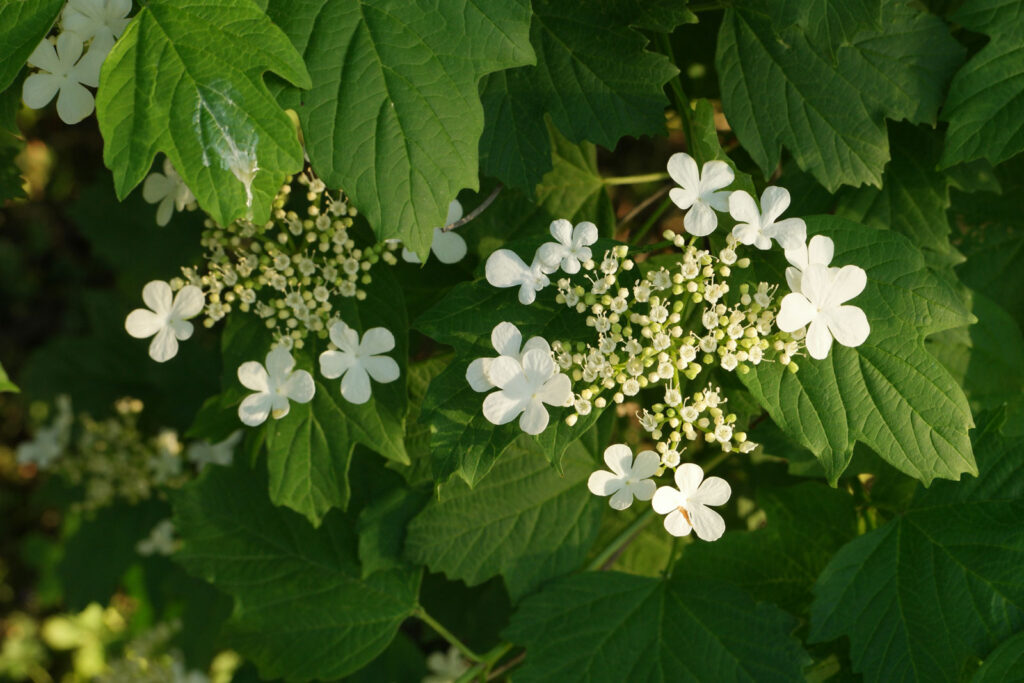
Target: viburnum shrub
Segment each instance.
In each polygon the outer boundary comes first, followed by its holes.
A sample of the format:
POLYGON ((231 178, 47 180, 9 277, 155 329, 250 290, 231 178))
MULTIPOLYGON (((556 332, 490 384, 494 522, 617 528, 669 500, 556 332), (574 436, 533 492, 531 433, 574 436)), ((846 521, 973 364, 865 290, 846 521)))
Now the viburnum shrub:
POLYGON ((1024 247, 1024 3, 1017 0, 824 0, 818 3, 658 0, 6 0, 0 4, 0 200, 3 355, 3 420, 0 588, 0 676, 17 680, 689 681, 1015 681, 1024 666, 1024 281, 1015 263, 1024 247))

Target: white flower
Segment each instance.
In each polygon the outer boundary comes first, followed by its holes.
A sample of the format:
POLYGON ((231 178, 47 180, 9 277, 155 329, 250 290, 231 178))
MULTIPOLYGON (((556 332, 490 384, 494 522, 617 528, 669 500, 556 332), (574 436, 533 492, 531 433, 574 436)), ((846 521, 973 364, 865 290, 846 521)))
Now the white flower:
POLYGON ((132 0, 69 0, 63 12, 62 25, 64 29, 75 33, 84 41, 92 40, 106 46, 108 50, 124 31, 130 20, 126 17, 132 8, 132 0))
POLYGON ((693 529, 699 538, 706 541, 714 541, 721 537, 725 529, 724 519, 717 513, 707 506, 720 506, 727 502, 731 494, 731 489, 728 483, 719 477, 710 477, 704 480, 704 471, 695 463, 684 463, 675 472, 676 487, 666 486, 661 487, 653 494, 652 507, 659 514, 667 514, 664 523, 666 530, 674 536, 687 536, 693 529))
POLYGON ((314 381, 310 373, 304 370, 294 370, 295 362, 290 352, 279 345, 271 350, 265 358, 266 367, 255 361, 244 362, 237 370, 238 379, 242 385, 256 392, 246 397, 239 406, 238 413, 242 422, 249 426, 259 426, 271 415, 277 420, 286 416, 290 409, 290 399, 300 403, 306 403, 313 399, 315 391, 314 381))
POLYGON ((588 488, 594 494, 600 496, 611 496, 608 503, 613 509, 622 510, 630 507, 634 498, 643 501, 650 500, 655 493, 656 485, 650 478, 656 473, 661 464, 661 457, 653 451, 647 450, 638 453, 634 461, 631 449, 622 443, 607 447, 604 453, 604 460, 611 471, 599 470, 592 473, 588 481, 588 488))
POLYGON ((579 272, 582 263, 592 259, 592 250, 588 247, 598 240, 598 231, 596 225, 590 222, 583 222, 573 227, 570 221, 563 219, 559 219, 552 222, 550 226, 550 233, 558 241, 543 244, 538 250, 537 257, 541 262, 547 272, 553 272, 560 267, 566 274, 574 274, 579 272))
POLYGON ((784 187, 768 186, 761 196, 761 212, 759 212, 753 198, 745 191, 735 191, 729 197, 729 210, 731 215, 738 223, 733 229, 732 234, 741 244, 752 245, 765 251, 770 248, 772 239, 776 240, 784 249, 792 249, 802 245, 806 237, 806 225, 801 218, 790 218, 776 222, 777 218, 787 209, 790 203, 790 194, 784 187))
POLYGON ((870 326, 864 313, 859 307, 842 304, 860 294, 866 285, 866 273, 861 267, 850 265, 839 268, 831 268, 818 264, 812 264, 803 272, 801 290, 787 295, 783 298, 777 321, 779 329, 786 332, 793 332, 807 325, 806 344, 810 357, 821 360, 827 357, 833 338, 842 345, 853 347, 863 344, 870 332, 870 326))
MULTIPOLYGON (((452 264, 463 259, 467 252, 467 246, 464 238, 453 230, 446 231, 440 227, 435 227, 433 231, 431 250, 441 263, 452 264)), ((459 200, 454 200, 450 203, 445 225, 450 225, 460 220, 463 215, 463 208, 459 200)), ((401 255, 404 261, 411 263, 421 263, 416 253, 404 247, 401 255)))
POLYGON ((236 430, 226 440, 213 444, 205 440, 191 443, 186 450, 186 458, 197 466, 199 472, 208 464, 223 466, 230 466, 232 462, 235 448, 243 435, 242 430, 236 430))
POLYGON ((22 465, 33 464, 40 470, 45 470, 62 455, 69 445, 74 419, 70 398, 63 394, 57 397, 55 403, 56 414, 52 423, 37 430, 32 440, 23 442, 17 446, 16 456, 17 462, 22 465))
POLYGON ((535 302, 537 292, 547 286, 550 282, 543 269, 543 263, 535 256, 533 263, 529 266, 515 253, 506 249, 500 249, 490 254, 485 267, 486 279, 494 287, 503 288, 519 286, 519 301, 526 306, 535 302))
POLYGON ((146 179, 143 185, 142 194, 145 201, 152 204, 158 204, 156 220, 157 225, 164 226, 168 223, 175 209, 179 212, 189 209, 195 208, 196 200, 193 194, 176 171, 169 158, 164 158, 163 173, 153 172, 146 179))
POLYGON ((41 70, 28 76, 24 82, 22 97, 28 108, 42 109, 57 95, 57 113, 65 123, 76 124, 91 114, 94 108, 94 95, 83 86, 98 87, 100 69, 105 52, 100 56, 96 49, 91 49, 83 56, 83 39, 71 31, 65 31, 58 38, 55 45, 45 38, 27 59, 29 65, 41 70))
POLYGON ((426 664, 431 673, 422 679, 422 683, 453 683, 463 675, 470 668, 470 664, 462 657, 456 646, 451 646, 447 653, 437 652, 431 653, 426 660, 426 664))
POLYGON ((785 255, 792 267, 787 267, 785 274, 788 286, 792 292, 801 292, 801 273, 811 265, 829 266, 834 254, 834 242, 829 238, 822 235, 815 235, 807 244, 803 238, 798 241, 796 246, 785 250, 785 255))
POLYGON ((167 556, 173 555, 177 548, 177 542, 175 538, 175 527, 172 519, 164 519, 155 526, 147 537, 137 542, 135 549, 142 556, 162 555, 167 556))
MULTIPOLYGON (((540 349, 550 353, 550 346, 546 339, 538 336, 530 338, 524 345, 522 341, 522 335, 516 326, 509 322, 501 322, 492 330, 491 337, 492 346, 500 356, 510 356, 521 362, 523 354, 532 349, 540 349)), ((495 386, 488 376, 488 369, 494 358, 477 358, 471 362, 466 371, 466 378, 472 389, 478 392, 488 391, 495 386)))
POLYGON ((670 198, 680 209, 689 210, 684 219, 685 230, 692 235, 701 236, 708 235, 716 229, 718 221, 715 211, 726 212, 729 207, 728 202, 729 192, 719 191, 732 183, 734 179, 734 173, 731 167, 723 161, 710 161, 705 163, 699 173, 695 160, 685 152, 671 155, 666 168, 673 180, 682 187, 670 190, 670 198))
POLYGON ((193 332, 193 325, 187 320, 202 312, 205 300, 202 290, 194 285, 186 285, 172 298, 171 286, 165 281, 152 281, 145 285, 142 294, 143 301, 151 310, 135 309, 125 319, 125 329, 132 336, 140 339, 154 336, 149 348, 149 355, 158 362, 164 362, 174 357, 178 350, 178 341, 188 340, 193 332))
POLYGON ((392 357, 381 355, 395 349, 395 339, 392 333, 384 327, 371 328, 363 334, 361 341, 358 332, 339 320, 329 328, 330 339, 338 349, 325 351, 319 357, 321 373, 328 379, 341 378, 341 395, 348 401, 355 404, 365 404, 371 397, 371 378, 380 383, 387 383, 397 380, 400 374, 399 365, 392 357))
POLYGON ((508 423, 521 414, 519 425, 524 432, 535 435, 541 433, 548 426, 549 416, 544 404, 563 407, 572 404, 571 382, 568 376, 559 372, 549 352, 542 349, 532 349, 522 354, 522 362, 510 356, 501 356, 491 361, 488 370, 489 378, 499 390, 488 394, 483 403, 483 415, 491 422, 499 425, 508 423))

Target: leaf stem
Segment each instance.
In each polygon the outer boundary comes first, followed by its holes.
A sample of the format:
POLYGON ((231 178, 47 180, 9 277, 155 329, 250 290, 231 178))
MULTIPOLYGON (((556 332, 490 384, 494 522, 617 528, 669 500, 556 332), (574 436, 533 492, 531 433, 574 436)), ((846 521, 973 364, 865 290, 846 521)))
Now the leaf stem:
POLYGON ((619 551, 632 541, 633 537, 637 534, 657 516, 653 509, 649 507, 624 530, 609 543, 594 560, 590 562, 586 568, 589 571, 596 571, 604 569, 607 563, 614 558, 619 551))
POLYGON ((474 652, 453 634, 430 615, 425 610, 421 605, 414 612, 412 616, 416 617, 428 625, 450 644, 458 649, 464 656, 473 661, 479 663, 485 661, 484 657, 479 655, 474 652))
MULTIPOLYGON (((682 120, 683 130, 689 152, 700 167, 702 160, 694 142, 695 138, 693 132, 694 127, 690 102, 682 86, 682 71, 678 75, 669 81, 670 88, 674 96, 676 108, 682 120)), ((671 43, 670 35, 666 33, 658 33, 658 39, 661 47, 665 54, 675 66, 676 61, 671 43)))
POLYGON ((498 183, 489 196, 468 214, 461 219, 445 226, 442 229, 443 232, 448 232, 464 225, 477 217, 492 204, 504 187, 503 183, 498 183))
POLYGON ((606 177, 602 178, 602 183, 606 185, 619 185, 636 184, 652 182, 668 179, 670 175, 666 172, 652 173, 628 176, 606 177))
POLYGON ((672 204, 670 197, 665 197, 663 201, 638 230, 635 235, 631 236, 630 245, 635 246, 642 240, 665 212, 672 204))
POLYGON ((461 675, 454 683, 469 683, 475 680, 477 676, 483 674, 483 680, 490 680, 489 672, 491 668, 514 647, 514 644, 509 642, 501 642, 482 656, 477 663, 461 675))

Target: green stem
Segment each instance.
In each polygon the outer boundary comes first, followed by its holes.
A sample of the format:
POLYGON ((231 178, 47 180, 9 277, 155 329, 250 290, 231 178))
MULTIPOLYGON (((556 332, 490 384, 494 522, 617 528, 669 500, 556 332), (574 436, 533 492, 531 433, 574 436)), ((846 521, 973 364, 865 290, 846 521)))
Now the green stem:
POLYGON ((686 6, 688 10, 695 14, 703 12, 725 9, 724 5, 718 2, 699 2, 697 3, 691 3, 686 6))
POLYGON ((454 635, 430 615, 420 605, 412 615, 428 625, 446 640, 450 644, 458 649, 467 658, 475 662, 483 662, 484 658, 474 652, 454 635))
POLYGON ((609 543, 594 560, 589 563, 586 569, 590 571, 596 571, 601 569, 619 550, 630 542, 634 536, 655 518, 656 514, 653 508, 649 507, 624 530, 609 543))
POLYGON ((649 217, 630 240, 630 246, 636 246, 642 240, 665 212, 672 204, 670 197, 666 197, 653 213, 649 217))
POLYGON ((502 642, 483 655, 477 663, 456 679, 455 683, 469 683, 475 680, 477 676, 483 674, 483 680, 486 680, 487 675, 492 667, 514 647, 513 643, 506 642, 502 642))
POLYGON ((653 182, 667 179, 671 176, 666 172, 659 172, 655 173, 628 176, 608 177, 602 178, 602 183, 606 185, 618 185, 637 184, 653 182))
MULTIPOLYGON (((699 167, 702 161, 694 143, 695 138, 693 133, 694 127, 689 99, 682 86, 682 73, 680 69, 680 75, 670 80, 669 85, 675 100, 675 104, 682 121, 684 136, 686 140, 689 153, 693 156, 699 167)), ((669 34, 665 33, 658 33, 659 42, 665 54, 674 65, 676 62, 669 34)))

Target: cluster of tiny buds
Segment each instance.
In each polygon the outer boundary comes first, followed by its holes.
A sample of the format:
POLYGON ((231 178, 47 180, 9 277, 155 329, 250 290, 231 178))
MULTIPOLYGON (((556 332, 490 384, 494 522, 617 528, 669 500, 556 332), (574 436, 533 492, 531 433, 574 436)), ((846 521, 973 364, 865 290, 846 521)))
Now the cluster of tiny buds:
POLYGON ((349 232, 357 212, 340 192, 334 197, 322 181, 307 171, 294 178, 296 186, 304 190, 305 206, 299 211, 286 208, 295 193, 290 179, 281 189, 274 202, 271 220, 260 226, 244 219, 222 228, 208 219, 202 237, 205 268, 182 267, 183 277, 170 280, 171 288, 176 291, 189 284, 201 287, 206 298, 204 326, 210 327, 234 310, 258 315, 275 334, 276 343, 301 349, 310 332, 324 340, 337 314, 330 300, 336 296, 365 300, 365 286, 371 282, 371 268, 380 261, 392 266, 397 263, 395 252, 401 244, 381 242, 367 248, 359 248, 349 232))
POLYGON ((734 430, 737 416, 724 410, 727 399, 721 396, 721 389, 709 384, 705 390, 684 398, 678 388, 669 385, 665 390, 664 403, 654 404, 649 412, 646 408, 637 415, 641 426, 656 442, 656 450, 662 455, 662 465, 673 469, 679 465, 684 448, 680 446, 684 439, 691 443, 701 438, 705 442, 718 444, 722 451, 748 453, 756 449, 756 444, 748 439, 745 432, 734 430))

